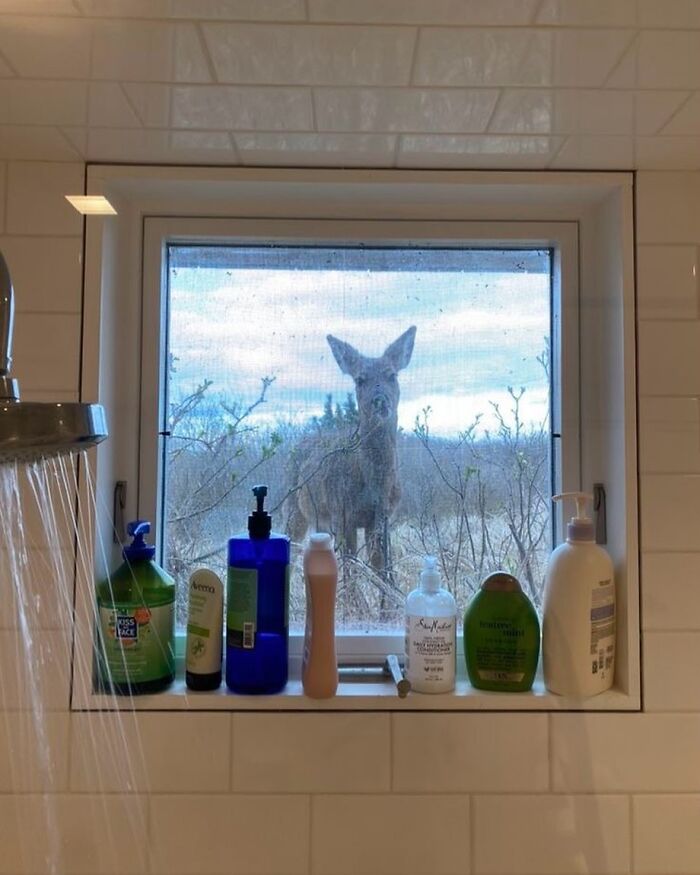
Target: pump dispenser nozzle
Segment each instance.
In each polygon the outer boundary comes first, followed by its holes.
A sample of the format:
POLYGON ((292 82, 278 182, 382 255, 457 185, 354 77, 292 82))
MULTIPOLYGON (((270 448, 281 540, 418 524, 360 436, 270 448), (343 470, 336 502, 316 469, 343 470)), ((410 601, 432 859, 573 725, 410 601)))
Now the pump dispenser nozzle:
POLYGON ((248 519, 248 529, 250 537, 254 539, 261 539, 269 537, 271 530, 271 516, 264 509, 264 502, 268 489, 266 485, 257 485, 251 489, 256 498, 256 510, 251 513, 248 519))
POLYGON ((424 559, 423 569, 420 576, 421 589, 425 591, 434 592, 439 591, 441 584, 440 572, 437 567, 437 558, 434 556, 425 556, 424 559))
POLYGON ((122 549, 122 556, 128 561, 133 561, 145 559, 152 560, 155 555, 155 547, 149 544, 144 541, 144 535, 149 534, 151 526, 150 522, 142 520, 136 520, 128 523, 127 528, 128 534, 133 538, 132 543, 122 549))
POLYGON ((585 512, 587 501, 593 502, 593 496, 588 493, 573 491, 552 496, 554 501, 561 501, 567 498, 574 498, 576 505, 576 512, 575 516, 571 518, 567 526, 567 540, 578 542, 584 541, 589 542, 595 542, 593 522, 591 518, 585 512))

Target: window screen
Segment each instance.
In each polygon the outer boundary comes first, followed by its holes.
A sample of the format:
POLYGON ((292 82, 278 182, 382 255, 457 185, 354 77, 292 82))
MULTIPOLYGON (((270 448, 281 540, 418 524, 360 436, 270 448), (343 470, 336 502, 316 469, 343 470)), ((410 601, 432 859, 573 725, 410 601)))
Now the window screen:
POLYGON ((401 631, 405 594, 416 586, 424 555, 435 555, 444 580, 462 610, 487 573, 500 568, 515 574, 538 607, 541 602, 545 560, 552 546, 550 499, 552 484, 551 250, 536 249, 274 245, 177 245, 168 245, 165 347, 164 452, 160 489, 162 562, 179 583, 178 623, 185 624, 187 578, 203 564, 226 576, 226 539, 245 528, 255 483, 267 483, 274 530, 289 533, 294 543, 290 595, 290 630, 301 631, 306 606, 299 558, 306 531, 329 530, 334 535, 340 570, 337 615, 338 631, 350 634, 401 631))

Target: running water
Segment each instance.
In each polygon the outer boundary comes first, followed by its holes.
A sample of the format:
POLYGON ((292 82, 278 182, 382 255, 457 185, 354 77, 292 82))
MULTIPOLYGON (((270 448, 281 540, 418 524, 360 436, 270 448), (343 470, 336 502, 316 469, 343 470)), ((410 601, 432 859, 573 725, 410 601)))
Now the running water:
POLYGON ((50 457, 32 463, 16 462, 0 464, 0 580, 4 586, 0 601, 0 639, 4 643, 0 665, 0 704, 10 773, 0 776, 0 791, 27 794, 17 806, 21 858, 13 867, 20 871, 40 871, 56 875, 76 867, 76 857, 82 870, 143 871, 146 866, 144 803, 139 794, 148 794, 147 769, 140 740, 146 714, 139 718, 129 697, 107 697, 107 709, 98 712, 69 713, 73 689, 92 690, 96 647, 93 587, 96 554, 106 568, 109 558, 98 533, 95 490, 87 454, 50 457), (76 580, 86 581, 87 612, 81 620, 89 624, 92 647, 75 647, 76 580), (84 823, 84 843, 75 836, 69 791, 90 794, 90 822, 84 823), (125 868, 118 862, 128 856, 125 868))

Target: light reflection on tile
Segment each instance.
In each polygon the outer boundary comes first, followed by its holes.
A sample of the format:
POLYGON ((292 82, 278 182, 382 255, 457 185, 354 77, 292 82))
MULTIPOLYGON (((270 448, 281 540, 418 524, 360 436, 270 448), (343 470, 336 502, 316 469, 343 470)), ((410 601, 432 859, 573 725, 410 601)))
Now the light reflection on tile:
POLYGON ((243 163, 247 165, 266 165, 323 166, 390 167, 394 162, 396 137, 392 135, 313 133, 300 134, 288 133, 279 134, 261 133, 257 134, 236 134, 234 138, 243 163))
POLYGON ((544 134, 551 133, 554 128, 554 93, 546 90, 519 90, 504 90, 498 103, 496 111, 489 126, 489 130, 496 133, 525 134, 544 134))
POLYGON ((397 131, 437 133, 483 132, 486 127, 497 98, 497 90, 413 89, 394 90, 384 89, 315 89, 316 120, 320 130, 337 131, 397 131))
MULTIPOLYGON (((305 19, 304 0, 145 0, 75 0, 86 15, 100 17, 113 17, 154 18, 251 20, 295 21, 305 19)), ((45 0, 46 5, 56 0, 45 0)))
POLYGON ((205 23, 202 30, 220 82, 243 84, 408 85, 415 36, 412 29, 399 27, 372 27, 308 25, 302 28, 295 26, 234 25, 205 23))
POLYGON ((552 47, 552 34, 544 31, 507 29, 491 30, 478 30, 431 28, 420 33, 417 51, 415 77, 416 84, 437 86, 544 85, 549 84, 552 47))
POLYGON ((598 26, 619 27, 634 26, 636 22, 636 9, 635 0, 544 0, 539 8, 536 19, 536 24, 585 27, 598 26))
POLYGON ((469 168, 492 167, 523 167, 540 168, 546 166, 561 144, 561 139, 554 137, 524 136, 433 136, 403 135, 401 140, 397 166, 410 167, 434 167, 469 168))
POLYGON ((438 0, 384 0, 380 3, 375 0, 309 0, 309 16, 311 21, 326 21, 368 23, 389 23, 472 26, 497 25, 524 25, 531 22, 537 0, 438 0))
POLYGON ((219 86, 175 87, 172 92, 172 126, 178 128, 186 127, 216 129, 251 130, 307 130, 313 128, 313 120, 310 90, 300 88, 266 88, 219 86))

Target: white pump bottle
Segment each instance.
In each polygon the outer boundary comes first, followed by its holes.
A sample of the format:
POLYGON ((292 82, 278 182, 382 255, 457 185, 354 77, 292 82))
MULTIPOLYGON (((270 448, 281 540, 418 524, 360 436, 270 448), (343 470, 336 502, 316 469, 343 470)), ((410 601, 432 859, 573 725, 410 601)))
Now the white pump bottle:
POLYGON ((545 685, 551 692, 575 698, 593 696, 606 690, 613 685, 615 667, 615 587, 613 563, 607 552, 595 543, 593 522, 585 513, 585 501, 592 501, 592 496, 580 491, 553 496, 554 501, 572 498, 576 501, 576 514, 568 524, 566 542, 557 547, 550 556, 545 583, 543 618, 543 664, 545 685))
POLYGON ((420 579, 420 586, 408 595, 406 601, 406 675, 413 691, 421 693, 444 693, 454 689, 456 670, 456 602, 450 592, 442 587, 436 557, 426 555, 420 579))

